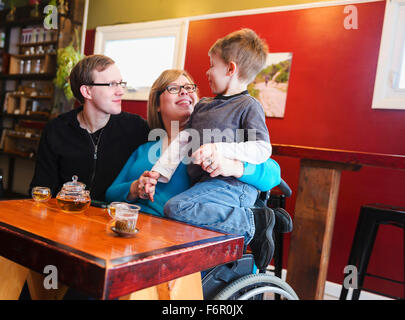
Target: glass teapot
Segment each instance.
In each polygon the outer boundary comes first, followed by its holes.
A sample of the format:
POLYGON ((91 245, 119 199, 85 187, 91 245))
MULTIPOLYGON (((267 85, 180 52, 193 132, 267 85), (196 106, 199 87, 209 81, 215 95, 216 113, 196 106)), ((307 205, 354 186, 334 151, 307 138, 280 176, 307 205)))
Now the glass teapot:
POLYGON ((90 191, 84 189, 86 185, 82 183, 77 181, 78 177, 74 175, 71 181, 64 184, 61 190, 56 197, 58 207, 64 212, 71 213, 79 213, 85 211, 89 207, 91 202, 90 195, 90 191))

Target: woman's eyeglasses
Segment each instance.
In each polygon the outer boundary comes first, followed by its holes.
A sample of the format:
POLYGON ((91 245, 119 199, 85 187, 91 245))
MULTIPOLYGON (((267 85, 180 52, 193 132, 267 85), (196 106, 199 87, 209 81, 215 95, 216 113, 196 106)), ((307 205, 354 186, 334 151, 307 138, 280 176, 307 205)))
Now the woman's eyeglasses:
POLYGON ((177 85, 170 85, 166 87, 166 90, 171 94, 176 94, 180 93, 181 89, 184 88, 188 93, 192 93, 196 91, 197 85, 195 84, 187 84, 185 85, 181 85, 183 86, 177 85))
POLYGON ((102 83, 90 83, 85 85, 92 86, 107 86, 113 88, 118 88, 120 85, 122 88, 126 88, 127 86, 127 82, 126 82, 120 81, 122 82, 118 82, 102 83))

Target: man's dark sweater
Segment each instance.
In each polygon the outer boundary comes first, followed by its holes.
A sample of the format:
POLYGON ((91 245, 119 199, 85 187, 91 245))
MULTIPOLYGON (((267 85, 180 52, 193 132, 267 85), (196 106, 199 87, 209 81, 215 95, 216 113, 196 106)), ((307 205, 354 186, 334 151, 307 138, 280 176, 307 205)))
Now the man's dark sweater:
POLYGON ((77 119, 77 114, 84 108, 80 107, 57 117, 49 122, 44 129, 41 138, 38 151, 36 165, 33 179, 30 185, 30 190, 35 186, 43 186, 50 187, 54 197, 58 193, 65 182, 71 181, 73 175, 77 175, 79 181, 84 183, 90 192, 92 200, 105 201, 105 192, 114 180, 134 150, 140 145, 147 142, 149 129, 145 121, 140 116, 123 112, 117 115, 111 115, 109 120, 105 127, 90 135, 86 130, 81 128, 77 119), (97 153, 95 150, 97 144, 97 153))

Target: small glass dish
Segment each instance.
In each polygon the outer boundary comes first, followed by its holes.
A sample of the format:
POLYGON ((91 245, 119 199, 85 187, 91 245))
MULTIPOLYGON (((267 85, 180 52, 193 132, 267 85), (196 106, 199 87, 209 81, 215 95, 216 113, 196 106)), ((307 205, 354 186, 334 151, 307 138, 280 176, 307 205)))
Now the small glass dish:
POLYGON ((52 196, 50 188, 46 187, 34 187, 32 190, 31 194, 34 201, 35 200, 37 202, 47 202, 52 196))
POLYGON ((139 231, 139 229, 135 228, 135 230, 131 232, 128 232, 122 231, 118 228, 115 227, 117 226, 110 226, 111 230, 120 236, 125 237, 134 237, 139 231))

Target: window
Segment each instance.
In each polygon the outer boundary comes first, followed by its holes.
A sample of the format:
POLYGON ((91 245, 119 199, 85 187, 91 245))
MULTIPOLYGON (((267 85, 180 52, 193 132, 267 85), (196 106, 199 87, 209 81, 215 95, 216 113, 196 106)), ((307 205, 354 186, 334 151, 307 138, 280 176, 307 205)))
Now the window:
POLYGON ((377 71, 372 108, 377 109, 405 109, 405 0, 391 0, 386 3, 385 15, 380 50, 377 71))
POLYGON ((174 19, 162 21, 130 24, 104 27, 98 27, 96 30, 96 35, 94 52, 107 55, 114 60, 120 69, 124 81, 128 82, 128 87, 123 99, 140 100, 147 100, 150 87, 163 70, 173 68, 184 69, 184 64, 188 24, 188 20, 182 19, 174 19))

